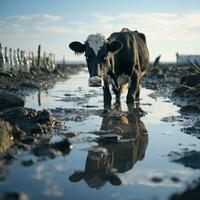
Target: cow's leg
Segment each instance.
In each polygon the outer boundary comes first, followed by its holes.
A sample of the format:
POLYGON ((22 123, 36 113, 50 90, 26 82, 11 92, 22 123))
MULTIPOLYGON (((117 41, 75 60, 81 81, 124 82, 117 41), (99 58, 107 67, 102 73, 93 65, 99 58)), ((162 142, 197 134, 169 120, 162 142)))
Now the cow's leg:
POLYGON ((111 95, 108 82, 106 81, 104 81, 103 92, 104 104, 104 108, 110 107, 111 105, 112 96, 111 95))
POLYGON ((120 104, 120 100, 121 92, 120 90, 116 90, 114 87, 112 88, 114 93, 116 97, 116 102, 114 103, 120 104))
POLYGON ((137 70, 136 70, 132 73, 131 78, 131 83, 129 87, 127 96, 126 98, 127 104, 134 103, 136 95, 136 94, 139 90, 139 74, 137 70))
POLYGON ((141 87, 142 89, 141 82, 142 78, 144 75, 146 71, 146 70, 142 72, 140 71, 138 71, 138 77, 139 81, 138 79, 139 83, 138 89, 136 93, 136 100, 139 101, 140 93, 141 87))
POLYGON ((140 94, 141 84, 139 82, 138 90, 136 91, 136 95, 135 98, 136 96, 136 101, 139 101, 140 94))

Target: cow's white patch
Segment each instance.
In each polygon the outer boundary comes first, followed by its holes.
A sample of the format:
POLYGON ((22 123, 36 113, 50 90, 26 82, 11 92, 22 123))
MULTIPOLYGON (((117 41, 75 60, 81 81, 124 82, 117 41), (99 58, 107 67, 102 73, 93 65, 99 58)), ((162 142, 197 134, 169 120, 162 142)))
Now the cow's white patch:
POLYGON ((125 90, 129 87, 130 87, 130 76, 122 74, 123 75, 118 76, 117 80, 118 84, 118 88, 122 88, 120 89, 125 90))
POLYGON ((87 41, 89 45, 93 50, 96 56, 98 53, 98 52, 107 40, 106 39, 103 35, 99 34, 92 34, 88 36, 87 41))
POLYGON ((106 75, 108 83, 112 85, 115 89, 117 91, 121 90, 119 91, 123 92, 129 88, 131 83, 131 81, 130 76, 126 75, 123 74, 123 75, 118 76, 117 81, 117 85, 116 85, 114 80, 112 79, 110 75, 107 74, 107 77, 106 75))

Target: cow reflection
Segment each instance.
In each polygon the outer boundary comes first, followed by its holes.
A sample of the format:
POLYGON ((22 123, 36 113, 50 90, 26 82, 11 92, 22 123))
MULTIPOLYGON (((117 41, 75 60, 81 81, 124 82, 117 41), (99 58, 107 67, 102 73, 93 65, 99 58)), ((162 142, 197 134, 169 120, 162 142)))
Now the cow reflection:
POLYGON ((74 172, 74 174, 69 177, 69 180, 73 182, 77 182, 81 180, 85 180, 89 187, 94 188, 99 188, 103 186, 108 181, 113 185, 120 185, 121 181, 119 177, 114 173, 122 173, 127 171, 131 169, 138 160, 142 160, 144 158, 146 149, 148 144, 148 136, 147 131, 143 123, 140 119, 141 118, 129 113, 128 116, 113 117, 109 116, 104 116, 100 132, 99 133, 101 137, 102 133, 105 137, 105 134, 116 134, 122 137, 118 142, 106 142, 102 140, 98 141, 98 147, 94 147, 93 149, 89 150, 85 166, 85 171, 74 172))

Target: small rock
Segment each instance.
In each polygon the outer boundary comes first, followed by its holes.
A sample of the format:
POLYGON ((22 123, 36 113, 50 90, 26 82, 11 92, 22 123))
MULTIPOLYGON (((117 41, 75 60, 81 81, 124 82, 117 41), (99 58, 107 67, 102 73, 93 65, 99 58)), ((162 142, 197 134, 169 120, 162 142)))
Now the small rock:
POLYGON ((13 135, 13 129, 11 125, 9 125, 11 124, 1 119, 0 120, 0 154, 5 152, 13 143, 13 139, 12 141, 13 135))
POLYGON ((183 76, 181 79, 180 83, 188 86, 193 87, 199 84, 200 84, 200 73, 196 73, 198 74, 190 74, 186 76, 183 76))
POLYGON ((160 177, 152 177, 151 180, 152 182, 159 183, 163 181, 164 180, 160 177))
POLYGON ((57 150, 58 150, 64 154, 68 154, 70 151, 70 146, 71 146, 70 142, 66 139, 65 140, 58 142, 55 143, 51 145, 52 147, 53 148, 57 150))
POLYGON ((37 147, 32 150, 33 154, 38 157, 48 157, 48 159, 54 159, 58 154, 58 152, 51 148, 50 149, 50 144, 43 144, 37 147))
POLYGON ((177 177, 171 177, 171 180, 176 183, 180 182, 180 179, 177 177))
POLYGON ((79 135, 79 133, 75 131, 69 131, 64 134, 68 137, 74 137, 79 135))
POLYGON ((34 160, 30 159, 31 160, 23 160, 22 163, 23 166, 30 166, 34 164, 34 160))
POLYGON ((42 125, 40 123, 36 123, 33 127, 31 132, 33 133, 31 134, 37 134, 37 133, 41 134, 45 133, 44 132, 42 125))

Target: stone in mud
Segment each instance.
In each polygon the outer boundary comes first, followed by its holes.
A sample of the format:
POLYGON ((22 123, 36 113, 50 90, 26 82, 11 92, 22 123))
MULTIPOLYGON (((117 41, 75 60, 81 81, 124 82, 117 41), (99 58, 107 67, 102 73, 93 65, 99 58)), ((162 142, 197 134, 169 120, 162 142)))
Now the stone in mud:
POLYGON ((1 114, 1 117, 7 121, 13 126, 17 127, 18 133, 20 129, 22 131, 21 134, 22 135, 23 131, 27 136, 31 136, 33 133, 44 134, 42 133, 47 133, 53 123, 53 117, 50 111, 46 110, 41 111, 37 111, 33 109, 30 109, 22 107, 17 107, 19 108, 15 108, 7 110, 1 114))
POLYGON ((189 167, 193 169, 200 169, 200 152, 194 151, 188 151, 190 152, 186 152, 178 158, 172 161, 183 164, 184 166, 189 167))
POLYGON ((78 136, 80 134, 78 132, 74 131, 70 130, 72 131, 67 131, 65 134, 64 132, 65 136, 69 137, 69 138, 78 136))
POLYGON ((164 180, 160 177, 153 177, 152 176, 151 181, 155 183, 159 183, 163 181, 164 180))
POLYGON ((0 154, 5 152, 13 143, 12 136, 13 138, 13 129, 11 125, 7 122, 1 119, 0 120, 0 154))
POLYGON ((14 126, 13 127, 13 137, 18 140, 23 141, 27 140, 27 136, 25 132, 20 129, 17 124, 14 126))
POLYGON ((45 160, 48 159, 54 159, 56 156, 61 155, 65 155, 69 153, 71 148, 71 146, 70 142, 66 139, 65 140, 58 142, 57 142, 53 144, 45 143, 38 146, 33 149, 32 151, 35 156, 45 158, 45 160))
MULTIPOLYGON (((174 91, 173 90, 172 97, 177 97, 182 99, 177 99, 183 101, 184 99, 185 103, 194 104, 200 104, 200 84, 194 84, 192 87, 192 84, 189 84, 190 86, 182 84, 183 85, 179 85, 174 91)), ((184 83, 183 81, 182 83, 184 83)))
POLYGON ((145 84, 145 88, 149 89, 156 90, 158 89, 158 85, 155 83, 151 81, 146 81, 145 84))
POLYGON ((38 134, 36 133, 43 134, 44 134, 44 131, 42 125, 39 123, 35 123, 37 124, 33 125, 32 132, 31 130, 32 134, 38 134))
POLYGON ((1 111, 12 108, 19 107, 23 107, 24 105, 24 100, 16 95, 4 92, 0 92, 0 111, 1 111))
POLYGON ((23 160, 22 163, 23 166, 29 166, 33 165, 35 161, 31 159, 29 160, 23 160))
POLYGON ((39 157, 43 157, 46 159, 44 160, 49 159, 53 159, 58 155, 60 155, 60 153, 51 148, 51 145, 49 144, 41 144, 41 145, 33 149, 32 152, 35 156, 39 157))
POLYGON ((166 75, 161 73, 159 74, 158 74, 157 78, 163 80, 163 79, 167 79, 166 75))
POLYGON ((192 89, 191 87, 185 85, 181 85, 175 89, 172 94, 172 96, 177 96, 181 97, 184 96, 185 92, 186 92, 192 89))
POLYGON ((52 148, 59 151, 64 155, 68 154, 70 151, 71 146, 70 142, 66 139, 63 140, 59 142, 57 142, 51 145, 52 148))
POLYGON ((6 193, 2 195, 0 195, 0 199, 3 200, 28 200, 29 199, 27 195, 25 193, 15 192, 9 192, 7 193, 6 193))
POLYGON ((38 122, 39 123, 43 124, 44 123, 52 123, 53 119, 53 117, 50 111, 48 110, 41 110, 43 111, 38 111, 37 114, 36 118, 34 120, 38 122))
POLYGON ((188 127, 183 128, 182 130, 187 134, 195 136, 199 139, 200 139, 200 119, 196 119, 198 120, 193 124, 188 127))
POLYGON ((190 87, 193 87, 199 84, 200 84, 200 73, 196 73, 198 74, 190 74, 186 76, 183 76, 180 81, 180 84, 183 84, 190 87))
POLYGON ((173 181, 175 183, 179 183, 180 181, 181 180, 177 177, 174 176, 170 178, 172 182, 173 181))
POLYGON ((181 110, 180 108, 180 113, 182 114, 186 114, 184 115, 189 114, 199 114, 200 112, 200 105, 194 104, 189 104, 191 105, 182 106, 181 110))

